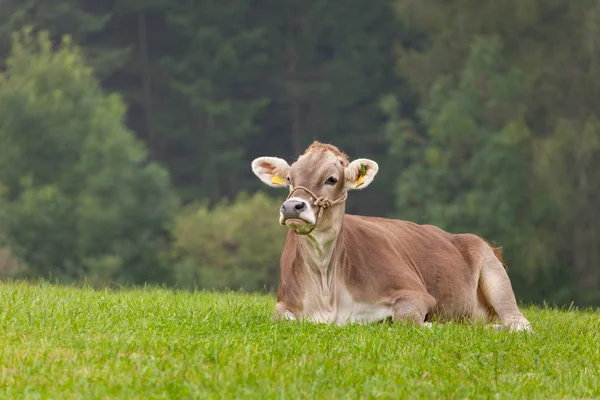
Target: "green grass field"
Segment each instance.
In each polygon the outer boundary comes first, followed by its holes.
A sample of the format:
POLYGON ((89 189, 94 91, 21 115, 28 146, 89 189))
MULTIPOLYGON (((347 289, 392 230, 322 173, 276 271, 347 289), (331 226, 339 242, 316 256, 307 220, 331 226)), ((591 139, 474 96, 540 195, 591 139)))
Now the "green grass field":
POLYGON ((223 398, 289 399, 308 398, 342 399, 347 398, 600 398, 600 311, 579 312, 529 308, 523 310, 535 329, 533 334, 514 334, 468 325, 434 325, 432 329, 388 324, 338 327, 323 325, 271 322, 274 297, 232 293, 185 293, 158 289, 111 291, 99 291, 45 284, 1 283, 0 288, 1 315, 0 334, 0 397, 13 399, 32 398, 144 398, 223 398))

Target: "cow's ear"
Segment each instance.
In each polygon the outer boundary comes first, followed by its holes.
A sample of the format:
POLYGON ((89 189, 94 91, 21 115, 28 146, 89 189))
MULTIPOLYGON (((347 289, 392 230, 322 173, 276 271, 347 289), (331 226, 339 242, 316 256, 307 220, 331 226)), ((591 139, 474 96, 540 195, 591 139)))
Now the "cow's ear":
POLYGON ((280 158, 272 157, 258 157, 252 163, 252 169, 255 175, 263 182, 272 187, 286 187, 289 185, 287 178, 290 167, 286 161, 280 158))
POLYGON ((366 188, 373 180, 378 171, 378 164, 374 161, 367 159, 357 159, 352 161, 345 170, 345 187, 347 190, 360 189, 366 188))

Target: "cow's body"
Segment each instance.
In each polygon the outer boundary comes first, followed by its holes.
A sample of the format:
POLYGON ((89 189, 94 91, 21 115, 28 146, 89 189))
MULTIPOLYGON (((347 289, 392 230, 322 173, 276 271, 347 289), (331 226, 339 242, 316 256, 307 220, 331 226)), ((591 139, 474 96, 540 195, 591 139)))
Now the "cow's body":
MULTIPOLYGON (((313 252, 322 256, 315 256, 309 249, 316 246, 312 239, 289 232, 281 261, 281 281, 277 296, 280 309, 288 310, 288 317, 340 324, 348 322, 372 322, 393 317, 394 305, 398 298, 418 295, 427 306, 426 317, 443 321, 463 317, 489 322, 497 316, 493 306, 488 305, 481 282, 506 274, 502 264, 488 244, 477 236, 468 234, 454 235, 430 225, 420 225, 405 221, 349 215, 345 215, 341 231, 331 251, 313 252)), ((510 313, 517 307, 514 303, 504 317, 519 318, 520 314, 510 313)))
MULTIPOLYGON (((289 198, 282 207, 281 221, 290 227, 281 259, 281 280, 278 290, 275 317, 338 324, 353 322, 367 323, 386 319, 415 321, 419 326, 431 318, 440 321, 463 318, 488 322, 498 318, 504 326, 516 330, 530 330, 530 325, 518 309, 507 273, 494 251, 483 239, 471 234, 452 234, 433 226, 392 219, 346 215, 344 202, 330 207, 325 215, 320 208, 306 209, 306 196, 289 198)), ((337 162, 339 156, 334 153, 337 158, 330 159, 333 166, 318 174, 325 176, 355 175, 350 164, 340 174, 337 162)), ((291 196, 299 189, 308 192, 313 199, 324 195, 302 185, 294 188, 290 182, 291 196)), ((307 151, 306 164, 314 164, 319 158, 307 151)), ((343 191, 332 188, 328 193, 339 197, 343 191)), ((367 164, 376 171, 377 165, 367 164)), ((301 164, 299 169, 305 172, 306 168, 301 164)), ((360 159, 363 164, 371 160, 360 159)))

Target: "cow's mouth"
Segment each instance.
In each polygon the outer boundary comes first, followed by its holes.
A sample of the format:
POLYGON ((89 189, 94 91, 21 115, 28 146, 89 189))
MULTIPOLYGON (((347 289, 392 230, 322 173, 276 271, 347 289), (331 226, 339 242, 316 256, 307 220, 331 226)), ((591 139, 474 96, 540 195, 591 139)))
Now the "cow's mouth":
POLYGON ((313 226, 314 225, 300 218, 288 218, 283 221, 283 223, 298 234, 306 234, 310 232, 313 226))

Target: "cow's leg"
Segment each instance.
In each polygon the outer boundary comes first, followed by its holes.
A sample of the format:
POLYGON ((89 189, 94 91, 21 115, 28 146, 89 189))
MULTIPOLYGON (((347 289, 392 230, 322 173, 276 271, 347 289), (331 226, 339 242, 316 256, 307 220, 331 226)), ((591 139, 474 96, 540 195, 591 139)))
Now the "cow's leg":
POLYGON ((282 302, 278 302, 275 307, 274 312, 273 319, 276 321, 283 320, 287 320, 296 321, 297 319, 294 313, 287 309, 287 308, 282 302))
POLYGON ((507 273, 504 267, 498 258, 494 255, 493 251, 490 247, 486 252, 479 281, 481 289, 487 301, 497 314, 504 328, 509 328, 510 331, 532 331, 530 322, 523 316, 518 308, 515 296, 507 273))
POLYGON ((393 321, 406 322, 413 322, 420 327, 424 325, 426 314, 435 306, 436 302, 434 298, 427 293, 413 292, 401 292, 395 299, 392 310, 393 312, 392 317, 393 321))

